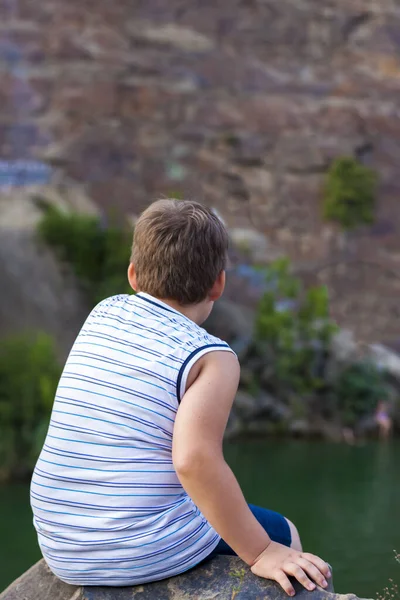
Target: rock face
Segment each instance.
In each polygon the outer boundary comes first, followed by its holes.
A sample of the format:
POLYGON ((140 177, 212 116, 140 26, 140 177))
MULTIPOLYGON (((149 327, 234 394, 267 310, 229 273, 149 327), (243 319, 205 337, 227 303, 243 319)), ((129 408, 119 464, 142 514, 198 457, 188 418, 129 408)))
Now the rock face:
POLYGON ((32 331, 44 331, 54 336, 61 359, 65 358, 88 312, 84 296, 76 280, 68 267, 63 268, 56 259, 54 253, 37 239, 37 224, 41 217, 41 211, 37 202, 37 198, 66 210, 79 208, 87 212, 95 209, 79 189, 70 188, 69 193, 63 193, 55 187, 45 186, 39 186, 15 190, 0 195, 0 288, 3 292, 0 296, 0 336, 27 330, 32 331))
POLYGON ((232 301, 222 298, 215 304, 209 317, 203 325, 208 331, 214 335, 223 339, 229 343, 240 359, 245 352, 249 343, 252 339, 254 324, 254 315, 251 310, 232 301))
MULTIPOLYGON (((255 577, 238 558, 228 557, 217 557, 182 575, 166 580, 142 586, 119 588, 79 588, 62 583, 50 572, 44 561, 40 561, 1 594, 0 600, 166 600, 286 600, 287 596, 276 583, 255 577)), ((326 591, 319 588, 313 592, 308 592, 299 585, 295 585, 297 600, 356 600, 356 596, 334 594, 332 586, 326 591)))
POLYGON ((268 236, 269 246, 289 254, 305 274, 330 286, 334 312, 341 326, 355 329, 358 340, 394 340, 400 336, 400 313, 397 300, 400 283, 400 214, 399 207, 400 113, 397 106, 400 89, 400 12, 393 0, 299 0, 226 0, 216 3, 189 0, 110 2, 106 0, 45 0, 34 5, 28 0, 0 4, 0 51, 2 66, 0 93, 0 159, 9 163, 10 175, 2 174, 2 181, 15 180, 15 161, 43 161, 54 169, 39 176, 84 183, 91 198, 101 207, 137 213, 159 195, 190 195, 216 207, 232 228, 251 229, 268 236), (347 241, 334 229, 321 222, 320 209, 322 177, 333 157, 351 153, 380 172, 379 204, 376 225, 347 241))
POLYGON ((48 568, 44 560, 41 560, 10 585, 0 596, 1 600, 76 600, 82 597, 79 588, 65 584, 55 577, 48 568))

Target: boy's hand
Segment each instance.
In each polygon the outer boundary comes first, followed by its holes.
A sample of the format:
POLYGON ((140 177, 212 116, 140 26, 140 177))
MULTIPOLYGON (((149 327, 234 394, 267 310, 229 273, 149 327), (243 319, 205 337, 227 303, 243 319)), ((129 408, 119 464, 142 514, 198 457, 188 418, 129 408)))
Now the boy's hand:
POLYGON ((307 589, 311 591, 316 587, 310 578, 322 587, 327 587, 327 582, 325 578, 331 577, 329 566, 323 560, 316 556, 308 553, 303 553, 280 544, 272 541, 251 567, 251 571, 257 576, 277 581, 289 596, 293 596, 295 592, 293 587, 289 580, 288 576, 293 576, 307 589))

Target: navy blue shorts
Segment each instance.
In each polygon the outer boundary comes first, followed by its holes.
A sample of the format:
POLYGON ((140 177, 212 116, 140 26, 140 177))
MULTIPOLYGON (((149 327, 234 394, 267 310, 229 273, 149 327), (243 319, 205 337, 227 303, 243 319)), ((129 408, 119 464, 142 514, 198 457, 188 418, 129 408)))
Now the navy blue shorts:
MULTIPOLYGON (((271 540, 282 544, 286 546, 290 547, 292 541, 290 528, 286 519, 281 515, 271 510, 262 508, 254 505, 249 504, 249 508, 257 520, 268 534, 271 540)), ((216 555, 236 555, 232 548, 223 540, 221 539, 219 543, 208 558, 210 558, 216 555)))

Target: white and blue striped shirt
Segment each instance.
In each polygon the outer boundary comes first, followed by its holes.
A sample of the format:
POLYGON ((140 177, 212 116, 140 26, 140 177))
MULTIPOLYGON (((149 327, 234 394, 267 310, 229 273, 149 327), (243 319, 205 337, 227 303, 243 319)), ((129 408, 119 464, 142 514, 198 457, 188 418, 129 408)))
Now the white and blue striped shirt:
POLYGON ((173 467, 172 456, 172 441, 174 422, 180 399, 185 391, 187 377, 192 366, 205 353, 215 350, 231 350, 227 344, 209 334, 179 312, 146 293, 120 295, 104 300, 89 315, 71 351, 58 386, 47 437, 32 478, 31 501, 40 548, 51 570, 62 580, 75 585, 135 585, 175 575, 193 567, 208 555, 218 543, 219 537, 181 486, 173 467))

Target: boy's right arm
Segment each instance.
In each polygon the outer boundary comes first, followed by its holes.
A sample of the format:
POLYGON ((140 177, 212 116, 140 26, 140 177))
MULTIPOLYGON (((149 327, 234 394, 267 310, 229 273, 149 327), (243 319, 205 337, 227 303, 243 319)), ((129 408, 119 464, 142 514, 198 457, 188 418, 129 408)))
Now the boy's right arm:
POLYGON ((250 511, 236 478, 225 461, 222 448, 223 436, 238 384, 240 371, 236 357, 230 352, 213 351, 202 357, 196 365, 195 379, 183 397, 176 417, 173 440, 173 457, 174 467, 183 486, 202 513, 217 532, 250 567, 256 575, 277 581, 290 596, 295 594, 288 576, 293 576, 308 589, 316 587, 308 577, 324 587, 325 578, 330 576, 328 565, 318 557, 307 553, 302 553, 272 541, 250 511))

